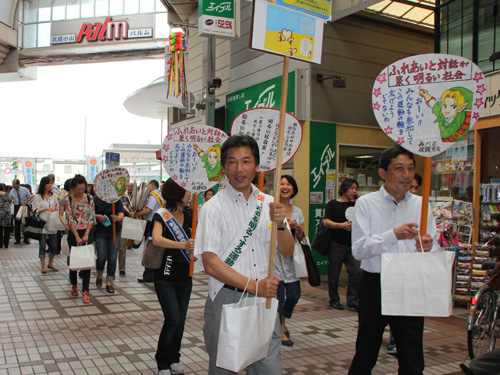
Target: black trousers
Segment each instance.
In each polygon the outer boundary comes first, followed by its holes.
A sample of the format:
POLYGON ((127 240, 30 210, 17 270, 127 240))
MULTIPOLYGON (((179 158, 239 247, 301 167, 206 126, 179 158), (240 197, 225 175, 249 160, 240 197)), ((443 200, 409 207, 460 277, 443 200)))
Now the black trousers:
MULTIPOLYGON (((18 205, 14 205, 14 223, 15 229, 14 233, 15 237, 15 241, 19 243, 20 241, 21 243, 21 225, 22 225, 20 220, 15 219, 17 213, 22 206, 18 205)), ((28 239, 26 237, 24 240, 25 243, 29 243, 28 239)))
POLYGON ((355 356, 352 361, 349 371, 349 375, 361 375, 370 374, 377 361, 385 327, 389 324, 393 333, 397 348, 399 366, 398 375, 422 375, 424 370, 423 339, 424 317, 388 316, 381 316, 381 297, 380 274, 363 272, 361 279, 359 302, 359 322, 355 356))
POLYGON ((10 226, 0 226, 0 248, 4 247, 7 248, 8 248, 10 236, 10 226))
POLYGON ((358 304, 359 287, 361 275, 360 262, 355 259, 352 254, 351 247, 333 242, 331 240, 328 256, 328 280, 329 300, 330 304, 340 302, 340 297, 338 291, 339 282, 342 266, 344 263, 348 274, 348 282, 346 299, 349 306, 358 304))

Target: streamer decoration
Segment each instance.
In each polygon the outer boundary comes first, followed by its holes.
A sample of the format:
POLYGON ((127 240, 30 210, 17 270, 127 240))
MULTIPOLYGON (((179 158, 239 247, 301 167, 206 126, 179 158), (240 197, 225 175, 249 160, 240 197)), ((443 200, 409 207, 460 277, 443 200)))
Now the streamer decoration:
POLYGON ((187 91, 185 70, 184 63, 184 53, 186 50, 186 40, 184 32, 172 32, 169 37, 170 51, 172 55, 168 63, 167 98, 168 100, 171 96, 178 97, 182 97, 183 100, 186 100, 187 91))

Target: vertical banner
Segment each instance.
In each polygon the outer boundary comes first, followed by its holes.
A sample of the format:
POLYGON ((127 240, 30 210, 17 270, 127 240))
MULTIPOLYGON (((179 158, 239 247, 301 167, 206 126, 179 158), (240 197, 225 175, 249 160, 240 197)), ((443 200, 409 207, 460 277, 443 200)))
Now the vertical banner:
POLYGON ((30 185, 33 191, 36 184, 36 162, 34 158, 30 159, 23 159, 22 162, 23 168, 23 172, 25 183, 30 185))
MULTIPOLYGON (((332 123, 316 122, 311 121, 310 124, 310 178, 309 185, 310 189, 309 204, 309 237, 312 242, 316 233, 316 228, 320 221, 324 216, 324 210, 327 202, 333 198, 335 189, 336 163, 336 124, 332 123)), ((326 275, 328 272, 328 263, 327 258, 314 251, 312 251, 321 275, 326 275)))
POLYGON ((93 183, 96 176, 100 171, 101 169, 101 158, 99 157, 87 156, 86 159, 86 170, 87 174, 86 178, 88 183, 93 183))

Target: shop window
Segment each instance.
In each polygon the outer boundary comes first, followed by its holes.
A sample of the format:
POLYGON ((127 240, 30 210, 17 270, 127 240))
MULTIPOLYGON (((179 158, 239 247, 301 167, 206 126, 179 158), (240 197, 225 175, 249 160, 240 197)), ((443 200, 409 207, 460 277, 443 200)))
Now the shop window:
POLYGON ((95 11, 95 15, 96 17, 103 16, 108 16, 109 14, 109 4, 108 0, 96 0, 95 11))
POLYGON ((124 14, 138 14, 139 12, 139 0, 125 0, 124 5, 124 14))
POLYGON ((25 0, 24 5, 24 23, 32 23, 37 21, 38 0, 25 0))
POLYGON ((155 8, 155 0, 140 0, 140 9, 139 13, 153 13, 155 8))
POLYGON ((156 6, 156 12, 167 12, 167 10, 166 8, 160 0, 155 0, 156 6))
POLYGON ((80 18, 80 5, 81 1, 79 0, 67 0, 67 11, 66 18, 69 19, 76 19, 80 18))
POLYGON ((51 37, 51 23, 42 23, 38 24, 38 31, 37 46, 40 47, 50 47, 51 43, 50 39, 51 37))
POLYGON ((166 13, 156 13, 155 16, 154 39, 168 38, 169 37, 170 31, 171 29, 168 22, 168 14, 166 13))
POLYGON ((71 174, 72 172, 72 166, 70 165, 65 165, 64 168, 64 173, 67 174, 71 174))
POLYGON ((64 20, 66 16, 66 0, 53 0, 52 16, 52 20, 55 21, 60 20, 64 20))
POLYGON ((84 18, 89 18, 94 17, 94 8, 95 0, 80 0, 82 1, 81 6, 81 17, 84 18))
POLYGON ((36 48, 37 27, 36 23, 31 25, 25 25, 24 27, 23 40, 23 48, 36 48))
POLYGON ((110 12, 109 10, 110 15, 122 15, 124 10, 123 0, 110 0, 110 12))
POLYGON ((39 21, 37 22, 50 21, 51 19, 52 5, 52 1, 50 0, 39 0, 38 15, 38 20, 34 20, 33 22, 39 21))
POLYGON ((383 182, 378 173, 378 163, 380 155, 386 148, 358 146, 339 145, 339 152, 338 161, 339 169, 337 177, 337 186, 334 188, 333 197, 327 197, 333 199, 338 196, 338 189, 340 185, 345 179, 350 178, 355 179, 359 184, 359 194, 364 194, 379 190, 383 182))

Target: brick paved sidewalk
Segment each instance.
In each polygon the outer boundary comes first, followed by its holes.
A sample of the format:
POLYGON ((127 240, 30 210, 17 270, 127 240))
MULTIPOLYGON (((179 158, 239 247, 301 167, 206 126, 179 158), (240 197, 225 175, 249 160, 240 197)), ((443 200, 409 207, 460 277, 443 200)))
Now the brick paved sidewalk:
MULTIPOLYGON (((92 272, 90 292, 91 304, 84 305, 81 297, 72 297, 65 257, 57 257, 55 263, 60 271, 41 274, 38 256, 38 244, 35 240, 31 245, 14 245, 12 240, 9 249, 0 249, 0 374, 156 374, 156 366, 154 357, 158 335, 161 329, 163 316, 151 283, 143 284, 136 282, 143 275, 140 263, 142 248, 127 251, 127 265, 126 276, 117 276, 115 282, 116 294, 107 294, 105 288, 98 290, 95 286, 95 272, 92 272)), ((357 313, 351 310, 338 311, 328 308, 328 295, 325 283, 320 288, 312 288, 304 281, 302 295, 293 317, 286 322, 295 344, 292 348, 283 347, 282 356, 283 374, 305 375, 328 374, 346 374, 353 356, 357 325, 357 313)), ((457 365, 466 359, 466 320, 456 317, 444 319, 426 319, 424 339, 426 362, 425 374, 460 374, 457 365)), ((196 274, 183 341, 181 359, 187 374, 207 375, 207 359, 202 332, 204 303, 208 289, 208 276, 196 274)), ((389 335, 387 330, 374 374, 397 374, 397 360, 384 352, 389 335)))

